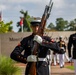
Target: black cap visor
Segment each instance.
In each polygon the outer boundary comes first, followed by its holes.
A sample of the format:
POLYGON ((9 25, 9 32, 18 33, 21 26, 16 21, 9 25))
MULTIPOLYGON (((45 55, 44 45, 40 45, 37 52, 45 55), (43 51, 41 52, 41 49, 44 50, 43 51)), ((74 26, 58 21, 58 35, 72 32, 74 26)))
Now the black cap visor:
POLYGON ((31 22, 31 26, 39 26, 41 23, 42 22, 31 22))

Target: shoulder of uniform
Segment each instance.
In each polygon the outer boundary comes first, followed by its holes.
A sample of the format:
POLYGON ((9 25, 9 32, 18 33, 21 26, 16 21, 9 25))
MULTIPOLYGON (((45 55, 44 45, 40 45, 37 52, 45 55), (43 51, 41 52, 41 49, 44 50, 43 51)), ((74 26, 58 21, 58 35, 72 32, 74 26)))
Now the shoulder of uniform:
POLYGON ((76 33, 72 34, 71 34, 69 38, 71 38, 75 36, 76 34, 76 33))
POLYGON ((72 34, 69 36, 73 36, 76 35, 76 33, 72 34))
POLYGON ((45 40, 50 42, 51 40, 52 39, 48 36, 44 36, 41 38, 45 39, 45 40))
POLYGON ((25 37, 22 39, 27 39, 35 37, 31 34, 31 35, 25 37))
POLYGON ((32 35, 28 35, 30 36, 24 37, 21 41, 21 43, 24 43, 33 38, 32 35))

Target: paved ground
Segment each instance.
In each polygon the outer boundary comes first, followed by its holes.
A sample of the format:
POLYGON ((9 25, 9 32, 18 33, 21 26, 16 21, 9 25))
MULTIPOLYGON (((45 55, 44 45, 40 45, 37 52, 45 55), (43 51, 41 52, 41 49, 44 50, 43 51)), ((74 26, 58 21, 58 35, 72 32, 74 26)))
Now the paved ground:
MULTIPOLYGON (((51 68, 51 74, 49 75, 75 75, 73 70, 67 69, 66 66, 71 65, 69 64, 67 65, 66 64, 64 68, 60 68, 59 65, 55 66, 52 65, 51 68)), ((24 75, 25 67, 25 65, 23 64, 19 65, 21 64, 18 65, 22 68, 22 75, 24 75)))
POLYGON ((74 75, 74 71, 66 68, 67 67, 61 68, 58 66, 52 66, 51 72, 53 73, 50 75, 74 75))

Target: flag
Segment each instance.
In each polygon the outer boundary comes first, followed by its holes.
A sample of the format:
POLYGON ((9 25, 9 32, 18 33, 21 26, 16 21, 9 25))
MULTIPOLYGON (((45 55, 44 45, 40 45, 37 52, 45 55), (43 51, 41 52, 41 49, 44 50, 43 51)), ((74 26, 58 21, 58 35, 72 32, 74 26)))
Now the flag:
POLYGON ((20 26, 24 25, 23 24, 23 18, 21 18, 20 22, 20 26))

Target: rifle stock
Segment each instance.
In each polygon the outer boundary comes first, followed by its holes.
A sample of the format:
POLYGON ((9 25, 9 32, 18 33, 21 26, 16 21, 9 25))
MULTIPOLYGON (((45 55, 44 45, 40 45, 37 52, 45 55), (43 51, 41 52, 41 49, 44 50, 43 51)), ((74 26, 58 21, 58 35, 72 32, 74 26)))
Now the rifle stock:
POLYGON ((29 70, 29 74, 27 75, 36 75, 36 62, 33 62, 29 70))
MULTIPOLYGON (((46 5, 44 12, 42 16, 41 23, 38 30, 38 34, 36 35, 43 36, 44 31, 47 19, 48 19, 52 8, 53 4, 52 0, 50 0, 49 5, 46 5)), ((30 67, 28 75, 37 75, 36 72, 36 62, 32 62, 31 67, 30 67)), ((37 57, 37 53, 39 45, 37 42, 34 42, 34 45, 32 51, 32 55, 36 55, 37 57)))

